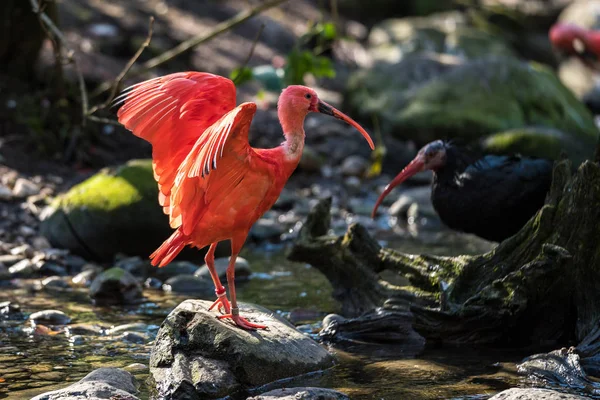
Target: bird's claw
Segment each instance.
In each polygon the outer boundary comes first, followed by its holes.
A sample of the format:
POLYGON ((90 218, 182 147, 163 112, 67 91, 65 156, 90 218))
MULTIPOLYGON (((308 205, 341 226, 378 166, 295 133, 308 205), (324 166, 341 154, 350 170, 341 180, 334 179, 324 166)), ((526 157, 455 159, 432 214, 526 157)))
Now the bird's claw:
POLYGON ((223 287, 222 290, 216 290, 217 298, 214 303, 210 306, 208 310, 210 311, 216 306, 218 306, 218 310, 222 313, 229 314, 231 313, 231 306, 229 301, 226 296, 225 290, 223 287))
POLYGON ((232 319, 235 324, 240 327, 244 329, 250 330, 263 329, 267 329, 266 325, 257 324, 250 322, 245 318, 240 316, 238 308, 232 308, 230 313, 224 314, 226 315, 217 316, 218 319, 232 319))

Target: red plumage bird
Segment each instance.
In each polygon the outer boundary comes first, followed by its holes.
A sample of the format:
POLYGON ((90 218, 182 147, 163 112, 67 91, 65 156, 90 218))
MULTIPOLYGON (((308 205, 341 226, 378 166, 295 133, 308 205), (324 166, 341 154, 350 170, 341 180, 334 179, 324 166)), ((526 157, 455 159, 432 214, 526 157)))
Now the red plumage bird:
POLYGON ((248 144, 248 131, 257 106, 253 103, 243 103, 236 107, 236 88, 231 80, 214 74, 183 71, 139 83, 125 90, 115 101, 123 104, 118 113, 119 122, 136 135, 151 143, 153 150, 153 170, 159 189, 159 202, 170 219, 170 226, 176 231, 150 256, 153 265, 161 267, 170 263, 186 245, 202 248, 210 246, 205 259, 215 285, 217 298, 211 309, 216 306, 226 312, 218 318, 230 318, 240 327, 251 329, 267 327, 250 322, 239 315, 234 284, 234 264, 252 225, 274 204, 288 179, 299 163, 304 145, 304 119, 309 112, 319 112, 345 121, 360 131, 373 150, 373 142, 365 130, 344 114, 319 99, 315 91, 305 86, 290 86, 283 90, 278 102, 278 114, 285 138, 281 145, 271 149, 255 149, 248 144), (232 253, 227 271, 227 279, 231 300, 231 305, 214 267, 214 254, 217 242, 230 239, 232 253))

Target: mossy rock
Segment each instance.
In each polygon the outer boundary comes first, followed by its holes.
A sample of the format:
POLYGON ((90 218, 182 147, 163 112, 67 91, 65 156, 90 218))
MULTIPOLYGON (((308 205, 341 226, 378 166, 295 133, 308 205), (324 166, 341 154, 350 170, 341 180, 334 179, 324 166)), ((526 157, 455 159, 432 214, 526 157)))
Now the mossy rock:
POLYGON ((109 261, 118 253, 148 257, 172 232, 168 223, 168 219, 158 204, 158 190, 153 175, 151 160, 133 160, 117 168, 102 170, 90 178, 72 188, 66 193, 55 199, 51 205, 50 211, 41 223, 41 232, 55 247, 64 248, 88 258, 109 261))
POLYGON ((394 76, 394 71, 403 76, 409 75, 403 67, 409 65, 409 60, 385 67, 387 74, 383 75, 381 66, 368 71, 361 71, 349 81, 346 103, 351 112, 369 122, 377 115, 383 133, 392 135, 402 140, 411 139, 422 145, 436 139, 461 139, 467 142, 477 141, 495 133, 532 126, 564 132, 570 142, 579 148, 588 149, 591 155, 597 139, 598 132, 591 114, 558 79, 550 69, 535 63, 526 63, 510 58, 490 58, 458 64, 451 68, 440 69, 439 74, 425 74, 421 69, 414 72, 425 77, 417 85, 407 86, 407 80, 400 80, 394 76))
POLYGON ((498 35, 494 35, 469 25, 464 15, 459 12, 436 13, 427 17, 415 17, 384 20, 373 28, 369 36, 370 52, 375 60, 387 62, 397 62, 411 54, 429 53, 444 54, 455 56, 468 60, 486 57, 493 55, 498 56, 511 57, 515 55, 513 51, 498 35))
POLYGON ((482 147, 485 153, 496 154, 514 154, 518 153, 523 155, 551 159, 559 159, 562 152, 566 153, 573 162, 574 167, 579 166, 585 159, 589 157, 591 149, 580 142, 571 140, 570 136, 558 130, 532 127, 526 127, 497 133, 486 137, 482 142, 482 147))

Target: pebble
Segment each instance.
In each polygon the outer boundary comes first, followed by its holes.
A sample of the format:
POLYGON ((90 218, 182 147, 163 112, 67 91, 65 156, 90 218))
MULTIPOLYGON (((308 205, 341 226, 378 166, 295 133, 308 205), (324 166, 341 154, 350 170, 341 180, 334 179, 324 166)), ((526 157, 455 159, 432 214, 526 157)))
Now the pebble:
POLYGON ((170 292, 184 294, 194 294, 200 298, 209 299, 214 297, 214 286, 212 281, 195 276, 185 274, 187 275, 179 275, 168 279, 163 285, 163 290, 166 292, 170 292))
POLYGON ((149 279, 148 277, 144 283, 144 287, 148 288, 149 289, 158 289, 162 288, 163 282, 160 280, 154 277, 150 277, 149 279))
POLYGON ((51 248, 51 246, 48 240, 44 237, 40 236, 35 236, 31 241, 32 244, 34 248, 38 250, 42 250, 51 248))
POLYGON ((114 266, 129 272, 133 275, 137 277, 147 277, 149 270, 153 267, 147 259, 144 260, 140 257, 131 257, 119 260, 114 266))
POLYGON ((144 371, 148 369, 148 366, 145 365, 140 363, 133 363, 123 368, 125 371, 132 372, 144 371))
POLYGON ((129 304, 138 302, 143 297, 141 285, 133 275, 122 269, 114 267, 104 271, 93 280, 90 286, 89 294, 96 304, 129 304))
POLYGON ((250 235, 254 238, 259 241, 278 238, 284 233, 284 228, 278 223, 275 220, 266 218, 261 218, 253 225, 250 231, 250 235))
POLYGON ((30 258, 34 256, 34 252, 32 248, 29 244, 24 244, 19 246, 15 247, 10 250, 10 254, 15 255, 22 255, 30 258))
POLYGON ((0 200, 8 200, 12 199, 13 195, 11 190, 6 186, 2 184, 0 184, 0 200))
POLYGON ((18 315, 20 317, 22 316, 21 309, 19 305, 13 302, 9 301, 3 301, 5 302, 0 302, 0 317, 14 319, 14 317, 18 315))
POLYGON ((12 275, 29 276, 36 272, 37 268, 34 263, 28 259, 24 259, 9 267, 9 273, 12 275))
POLYGON ((62 289, 67 288, 69 287, 68 283, 64 281, 61 277, 57 276, 51 276, 47 278, 46 278, 41 281, 42 286, 45 288, 58 288, 62 289))
POLYGON ((85 342, 85 338, 83 336, 79 335, 74 335, 69 338, 69 341, 74 345, 80 345, 84 343, 85 342))
POLYGON ((132 343, 141 344, 145 343, 148 339, 145 335, 135 332, 124 332, 119 338, 125 341, 132 343))
MULTIPOLYGON (((247 279, 252 273, 249 262, 245 259, 241 257, 237 257, 235 264, 235 273, 236 281, 239 279, 247 279)), ((230 261, 230 257, 221 257, 214 260, 215 269, 221 281, 226 281, 226 272, 230 261)), ((208 267, 205 264, 196 271, 194 275, 200 278, 205 279, 212 281, 208 267)))
POLYGON ((40 274, 47 276, 51 275, 62 276, 67 276, 68 274, 66 268, 60 265, 50 261, 40 261, 36 263, 36 265, 40 274))
POLYGON ((22 178, 18 178, 15 183, 13 190, 13 195, 16 197, 22 198, 38 194, 40 190, 39 186, 32 182, 26 179, 22 178))
POLYGON ((343 175, 348 176, 354 176, 358 177, 363 175, 367 169, 369 165, 368 161, 361 156, 354 155, 346 158, 343 162, 341 166, 340 171, 343 175))
POLYGON ((67 267, 68 267, 70 271, 81 271, 83 267, 87 264, 87 261, 81 257, 76 255, 68 254, 64 256, 64 262, 67 267))
POLYGON ((29 319, 36 324, 44 324, 59 325, 63 325, 67 324, 71 322, 71 318, 63 312, 58 310, 44 310, 42 311, 36 312, 30 315, 29 319))
POLYGON ((100 336, 102 333, 102 328, 98 326, 86 323, 81 323, 77 324, 69 325, 68 329, 71 335, 83 335, 100 336))
POLYGON ((23 260, 23 256, 19 255, 7 254, 2 254, 4 255, 0 255, 0 263, 4 264, 6 266, 10 266, 15 264, 18 262, 23 260))
POLYGON ((116 326, 109 329, 106 332, 107 335, 115 335, 121 333, 132 332, 130 331, 139 332, 144 332, 148 331, 149 327, 147 324, 141 323, 130 323, 116 326))
POLYGON ((155 277, 163 281, 175 276, 184 274, 188 274, 190 275, 194 274, 199 267, 199 265, 190 262, 184 261, 175 261, 162 268, 154 268, 152 272, 155 277))
POLYGON ((36 230, 30 227, 25 225, 21 225, 20 227, 19 225, 18 231, 20 234, 26 237, 29 237, 35 235, 36 231, 36 230))
POLYGON ((72 278, 72 283, 77 286, 80 287, 89 287, 94 278, 98 275, 99 271, 95 269, 88 269, 81 272, 72 278))

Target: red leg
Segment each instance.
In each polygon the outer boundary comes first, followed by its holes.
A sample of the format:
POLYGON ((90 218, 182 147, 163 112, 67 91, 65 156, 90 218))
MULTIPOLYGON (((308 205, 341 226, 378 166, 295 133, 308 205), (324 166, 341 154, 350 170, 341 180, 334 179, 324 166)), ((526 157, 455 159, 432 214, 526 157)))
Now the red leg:
POLYGON ((250 330, 259 329, 266 329, 267 325, 256 324, 249 321, 239 315, 239 310, 237 303, 235 288, 235 262, 246 237, 245 235, 242 241, 233 239, 231 241, 232 253, 227 270, 227 278, 231 299, 231 312, 217 317, 220 319, 232 319, 237 326, 250 330))
POLYGON ((218 275, 215 269, 214 262, 214 254, 217 244, 217 243, 211 244, 207 253, 205 257, 205 262, 208 268, 214 284, 215 286, 215 293, 217 296, 217 300, 213 303, 209 309, 209 311, 213 309, 217 305, 220 312, 231 313, 231 307, 227 298, 225 289, 221 283, 218 275))

